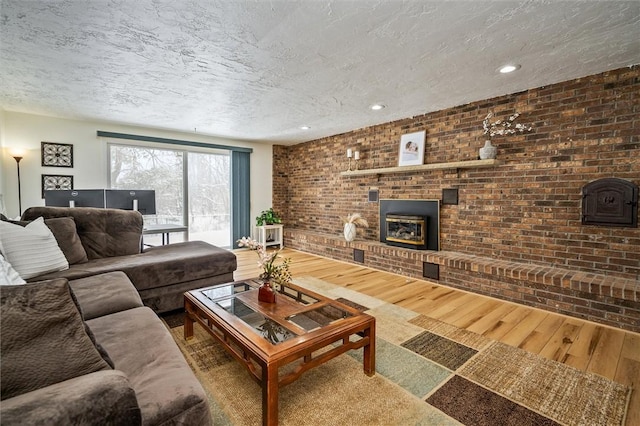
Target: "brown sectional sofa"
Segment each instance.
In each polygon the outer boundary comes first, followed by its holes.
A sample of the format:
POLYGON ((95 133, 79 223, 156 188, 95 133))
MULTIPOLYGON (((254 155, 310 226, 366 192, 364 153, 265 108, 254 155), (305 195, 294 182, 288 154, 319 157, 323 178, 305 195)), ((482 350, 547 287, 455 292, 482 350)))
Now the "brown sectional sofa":
POLYGON ((137 291, 123 272, 112 272, 69 282, 65 279, 57 279, 23 285, 0 286, 2 322, 2 402, 0 406, 0 417, 3 425, 43 424, 52 425, 210 425, 211 421, 206 394, 183 357, 168 330, 155 313, 143 304, 137 291), (85 323, 96 346, 85 336, 85 323), (80 361, 92 359, 90 370, 80 361), (98 354, 108 358, 112 367, 103 362, 98 354), (71 302, 63 303, 64 297, 71 302))
MULTIPOLYGON (((41 217, 45 219, 72 217, 74 221, 81 245, 76 251, 85 250, 88 261, 71 264, 67 270, 50 273, 29 279, 28 281, 36 281, 57 278, 78 279, 114 271, 123 271, 129 278, 140 294, 144 304, 159 313, 170 311, 183 307, 183 295, 185 291, 210 285, 233 281, 233 273, 237 267, 236 257, 232 252, 200 241, 186 242, 148 248, 141 252, 141 242, 143 226, 143 218, 138 212, 112 209, 49 207, 30 207, 22 215, 22 221, 29 221, 41 217)), ((55 236, 65 255, 72 249, 68 246, 78 243, 67 237, 68 244, 55 236)))
POLYGON ((178 243, 141 250, 143 220, 138 212, 109 209, 41 207, 30 207, 22 216, 23 222, 43 217, 69 263, 69 269, 28 278, 26 285, 0 285, 2 378, 2 400, 0 414, 1 424, 94 425, 211 425, 207 398, 168 330, 156 313, 171 311, 183 307, 183 293, 194 288, 232 281, 237 264, 235 255, 229 251, 201 242, 178 243), (82 368, 75 365, 86 360, 93 360, 82 368), (56 306, 67 300, 63 311, 56 306))

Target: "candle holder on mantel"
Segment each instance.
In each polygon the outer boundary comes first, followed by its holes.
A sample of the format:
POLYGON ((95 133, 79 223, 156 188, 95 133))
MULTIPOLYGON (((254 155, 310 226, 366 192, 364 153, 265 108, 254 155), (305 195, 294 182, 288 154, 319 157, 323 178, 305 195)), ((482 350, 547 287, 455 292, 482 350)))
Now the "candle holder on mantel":
POLYGON ((353 151, 350 147, 348 150, 347 148, 348 167, 347 171, 353 171, 352 168, 352 157, 355 161, 355 170, 359 170, 359 168, 360 152, 357 150, 353 151))

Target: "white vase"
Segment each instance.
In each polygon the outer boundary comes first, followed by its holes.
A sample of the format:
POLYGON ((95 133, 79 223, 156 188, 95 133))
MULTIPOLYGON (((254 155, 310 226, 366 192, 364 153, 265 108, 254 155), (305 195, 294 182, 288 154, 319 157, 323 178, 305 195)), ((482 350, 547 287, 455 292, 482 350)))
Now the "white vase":
POLYGON ((480 148, 479 153, 480 158, 481 160, 490 159, 495 159, 497 155, 497 148, 491 144, 491 140, 486 140, 485 143, 484 147, 480 148))
POLYGON ((344 236, 346 240, 346 241, 350 242, 354 240, 356 236, 356 225, 352 223, 345 223, 344 226, 344 236))

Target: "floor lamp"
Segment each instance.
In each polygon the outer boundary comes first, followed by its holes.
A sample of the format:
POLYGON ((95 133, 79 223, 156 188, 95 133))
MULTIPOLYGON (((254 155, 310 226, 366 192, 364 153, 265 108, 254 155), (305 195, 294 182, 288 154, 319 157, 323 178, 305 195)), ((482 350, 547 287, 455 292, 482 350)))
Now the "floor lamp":
POLYGON ((23 157, 21 156, 13 156, 13 157, 16 161, 17 167, 18 187, 18 194, 19 212, 20 217, 22 213, 21 206, 21 185, 20 172, 20 168, 19 164, 23 157))

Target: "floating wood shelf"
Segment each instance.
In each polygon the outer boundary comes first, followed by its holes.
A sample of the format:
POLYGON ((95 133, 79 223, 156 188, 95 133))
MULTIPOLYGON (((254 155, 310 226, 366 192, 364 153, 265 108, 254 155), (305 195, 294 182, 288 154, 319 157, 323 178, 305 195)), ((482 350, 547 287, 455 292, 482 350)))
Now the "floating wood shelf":
POLYGON ((483 168, 495 167, 503 163, 499 160, 495 159, 489 159, 487 160, 472 160, 443 163, 436 163, 420 165, 370 169, 362 170, 344 171, 340 173, 343 176, 353 176, 376 175, 398 173, 416 172, 433 170, 454 169, 483 168))

